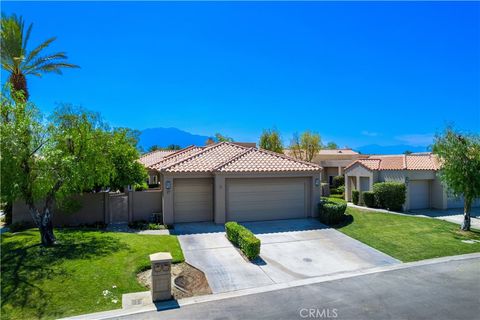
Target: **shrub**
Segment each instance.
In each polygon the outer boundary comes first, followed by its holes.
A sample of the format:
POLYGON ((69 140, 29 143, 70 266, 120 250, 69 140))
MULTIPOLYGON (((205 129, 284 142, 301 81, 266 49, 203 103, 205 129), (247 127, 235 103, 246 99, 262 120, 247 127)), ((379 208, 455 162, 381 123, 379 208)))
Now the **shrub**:
POLYGON ((344 194, 345 190, 345 186, 341 186, 337 188, 337 191, 342 194, 344 194))
POLYGON ((336 194, 340 194, 340 193, 337 189, 332 187, 331 189, 330 187, 330 193, 331 195, 336 194))
POLYGON ((334 179, 333 180, 332 183, 334 188, 337 188, 341 186, 344 186, 345 182, 344 176, 336 176, 332 178, 334 179))
POLYGON ((364 204, 368 207, 375 207, 375 201, 374 192, 368 191, 366 191, 362 193, 362 196, 364 204))
POLYGON ((139 220, 129 223, 128 225, 130 228, 138 230, 162 230, 168 228, 164 225, 159 223, 149 223, 148 221, 144 220, 139 220))
POLYGON ((134 190, 137 191, 143 191, 148 189, 149 188, 147 183, 145 182, 137 184, 134 185, 134 190))
POLYGON ((389 210, 398 211, 402 209, 402 205, 405 203, 406 197, 406 188, 405 184, 401 183, 393 182, 383 182, 379 183, 374 183, 373 188, 374 196, 376 205, 382 208, 389 210))
POLYGON ((352 200, 353 204, 358 205, 359 201, 359 191, 357 190, 352 190, 352 200))
POLYGON ((344 194, 332 194, 331 193, 330 198, 343 199, 344 199, 344 194))
POLYGON ((329 225, 333 225, 342 222, 345 217, 345 212, 347 207, 347 203, 345 200, 334 198, 322 198, 319 204, 319 218, 321 222, 329 225))
POLYGON ((240 229, 241 226, 236 222, 227 222, 225 225, 226 233, 228 240, 232 242, 233 244, 238 246, 238 236, 240 229))
POLYGON ((240 248, 247 258, 251 260, 256 258, 260 253, 261 241, 249 230, 236 222, 226 222, 225 226, 227 238, 235 245, 240 248))

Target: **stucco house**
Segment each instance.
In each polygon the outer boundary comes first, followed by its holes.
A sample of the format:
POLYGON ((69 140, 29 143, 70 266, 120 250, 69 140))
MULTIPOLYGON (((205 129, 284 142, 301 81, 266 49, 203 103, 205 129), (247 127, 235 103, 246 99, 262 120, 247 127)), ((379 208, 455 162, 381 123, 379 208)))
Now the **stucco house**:
MULTIPOLYGON (((442 184, 437 173, 440 168, 440 164, 437 158, 431 153, 423 153, 421 154, 399 155, 379 155, 371 156, 366 159, 358 159, 345 168, 345 198, 348 202, 352 200, 352 190, 367 191, 371 191, 374 183, 390 181, 405 183, 406 187, 406 201, 404 205, 404 211, 430 208, 443 209, 463 207, 463 199, 454 198, 450 196, 446 189, 442 184)), ((479 205, 477 201, 474 205, 479 205)))
MULTIPOLYGON (((335 176, 339 176, 344 175, 345 168, 358 159, 368 158, 368 155, 363 155, 348 148, 344 148, 342 149, 323 149, 318 152, 313 158, 311 162, 319 165, 323 168, 321 176, 321 182, 331 185, 335 176)), ((293 150, 284 150, 285 154, 293 156, 293 150)))
POLYGON ((160 178, 158 171, 149 167, 161 161, 165 157, 178 151, 172 150, 156 150, 151 152, 146 153, 141 156, 138 161, 146 167, 148 172, 147 185, 154 185, 159 184, 160 178))
POLYGON ((224 223, 229 220, 238 221, 253 221, 310 217, 317 216, 317 205, 320 199, 320 179, 321 167, 316 164, 300 161, 290 157, 254 147, 247 147, 243 144, 223 142, 204 147, 191 146, 161 158, 158 162, 148 166, 149 170, 158 172, 163 189, 162 200, 164 223, 169 224, 184 222, 214 221, 216 223, 224 223))

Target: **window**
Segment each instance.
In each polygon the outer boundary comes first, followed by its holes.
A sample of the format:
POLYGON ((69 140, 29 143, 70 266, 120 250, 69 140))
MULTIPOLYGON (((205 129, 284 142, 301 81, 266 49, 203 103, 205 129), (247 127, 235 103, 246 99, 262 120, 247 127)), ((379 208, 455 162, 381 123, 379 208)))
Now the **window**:
POLYGON ((333 180, 334 176, 329 176, 328 179, 329 177, 328 182, 329 180, 329 185, 333 185, 333 180))
POLYGON ((157 175, 154 175, 153 178, 153 184, 157 184, 158 183, 157 180, 157 175))

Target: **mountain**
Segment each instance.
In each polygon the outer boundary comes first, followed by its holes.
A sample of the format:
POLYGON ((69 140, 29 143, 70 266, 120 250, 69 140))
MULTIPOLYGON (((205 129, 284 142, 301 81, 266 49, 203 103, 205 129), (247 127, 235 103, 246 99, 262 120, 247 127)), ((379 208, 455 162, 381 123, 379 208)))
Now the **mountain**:
POLYGON ((210 137, 200 135, 192 134, 188 132, 175 128, 149 128, 141 131, 139 145, 143 150, 148 150, 149 147, 156 145, 163 147, 173 144, 180 145, 182 148, 191 145, 198 145, 200 146, 205 145, 205 141, 210 137))
POLYGON ((417 152, 426 152, 428 151, 426 146, 399 145, 381 146, 382 145, 370 144, 372 145, 367 145, 356 148, 353 149, 364 154, 402 154, 406 151, 417 152))

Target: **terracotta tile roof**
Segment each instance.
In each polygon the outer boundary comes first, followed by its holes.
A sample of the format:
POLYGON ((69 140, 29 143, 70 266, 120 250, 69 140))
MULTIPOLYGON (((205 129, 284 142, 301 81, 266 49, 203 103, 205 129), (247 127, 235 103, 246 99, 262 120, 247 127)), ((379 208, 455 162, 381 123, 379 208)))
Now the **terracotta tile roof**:
POLYGON ((349 155, 358 155, 359 153, 354 151, 351 149, 323 149, 318 152, 319 155, 336 155, 340 154, 349 155))
POLYGON ((145 154, 143 155, 139 158, 139 162, 143 164, 144 166, 149 167, 159 162, 165 157, 177 152, 178 151, 172 150, 157 150, 145 154))
POLYGON ((293 158, 266 150, 254 148, 250 148, 237 156, 213 169, 219 172, 301 172, 310 171, 315 172, 321 170, 320 166, 312 163, 297 160, 293 158))
POLYGON ((187 147, 176 152, 162 159, 154 165, 150 167, 157 170, 160 170, 165 167, 189 157, 194 154, 195 154, 204 149, 203 147, 197 147, 192 145, 192 146, 187 147))
POLYGON ((396 155, 388 156, 390 155, 379 156, 381 155, 371 156, 367 159, 360 159, 355 161, 344 169, 346 170, 356 164, 360 164, 370 170, 435 170, 439 170, 440 166, 439 162, 436 156, 430 153, 426 153, 424 154, 396 155))
POLYGON ((317 165, 297 160, 287 156, 259 149, 253 147, 249 148, 231 143, 227 142, 223 142, 207 147, 200 151, 167 166, 164 166, 160 169, 165 172, 177 173, 202 172, 286 172, 292 171, 297 172, 309 171, 314 172, 318 172, 322 169, 317 165))

